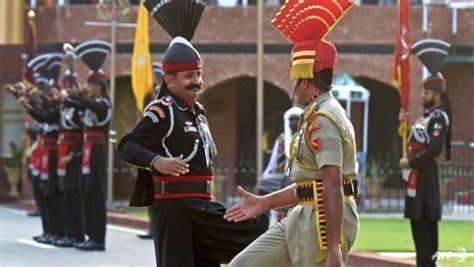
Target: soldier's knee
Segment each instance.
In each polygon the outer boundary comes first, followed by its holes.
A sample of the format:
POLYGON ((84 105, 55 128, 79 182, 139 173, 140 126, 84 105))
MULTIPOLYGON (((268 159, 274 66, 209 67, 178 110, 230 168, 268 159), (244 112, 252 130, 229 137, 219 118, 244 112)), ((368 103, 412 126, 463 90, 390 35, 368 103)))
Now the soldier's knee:
POLYGON ((248 260, 249 259, 245 257, 241 254, 237 254, 239 255, 235 256, 229 264, 229 267, 248 267, 250 266, 248 260))

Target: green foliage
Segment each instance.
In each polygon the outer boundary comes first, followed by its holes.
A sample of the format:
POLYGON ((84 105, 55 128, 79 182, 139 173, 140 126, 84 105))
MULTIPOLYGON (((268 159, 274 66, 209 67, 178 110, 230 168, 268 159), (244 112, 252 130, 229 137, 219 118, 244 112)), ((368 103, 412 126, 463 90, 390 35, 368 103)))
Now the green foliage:
POLYGON ((22 149, 18 147, 16 143, 12 142, 10 142, 9 145, 11 156, 12 157, 6 158, 5 157, 4 163, 6 167, 21 167, 22 163, 22 149))
POLYGON ((376 180, 385 181, 394 177, 398 177, 399 168, 390 157, 376 156, 377 157, 372 157, 368 159, 367 164, 366 181, 376 180))

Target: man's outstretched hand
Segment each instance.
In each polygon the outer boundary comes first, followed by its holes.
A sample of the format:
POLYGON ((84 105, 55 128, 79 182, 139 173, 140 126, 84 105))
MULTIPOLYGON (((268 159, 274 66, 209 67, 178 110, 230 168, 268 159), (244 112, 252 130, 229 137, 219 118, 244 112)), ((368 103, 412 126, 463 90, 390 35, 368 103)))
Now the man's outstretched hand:
POLYGON ((250 219, 257 215, 265 210, 262 198, 251 193, 245 190, 240 186, 238 188, 239 194, 245 199, 240 203, 235 205, 228 209, 224 215, 224 219, 228 221, 235 222, 239 222, 250 219))

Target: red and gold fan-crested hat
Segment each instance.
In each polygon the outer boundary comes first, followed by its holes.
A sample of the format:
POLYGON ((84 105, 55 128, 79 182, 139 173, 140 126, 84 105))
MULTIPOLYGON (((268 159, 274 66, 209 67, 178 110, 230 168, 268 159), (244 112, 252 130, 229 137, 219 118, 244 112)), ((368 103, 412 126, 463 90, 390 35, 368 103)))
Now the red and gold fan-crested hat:
POLYGON ((273 25, 286 37, 294 44, 292 51, 292 63, 290 76, 292 80, 308 78, 314 78, 314 73, 318 72, 324 69, 334 69, 337 61, 337 51, 334 44, 323 39, 332 29, 353 4, 353 0, 288 0, 283 6, 272 21, 273 25))

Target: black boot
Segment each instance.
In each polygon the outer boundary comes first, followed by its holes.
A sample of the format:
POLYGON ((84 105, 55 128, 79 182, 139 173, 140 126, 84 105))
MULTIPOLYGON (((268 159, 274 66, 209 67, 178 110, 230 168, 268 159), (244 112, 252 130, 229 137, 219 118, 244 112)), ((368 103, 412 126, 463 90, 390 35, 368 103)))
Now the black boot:
POLYGON ((39 210, 33 210, 35 211, 28 212, 27 215, 28 216, 34 217, 38 217, 42 215, 41 214, 39 210))
POLYGON ((153 237, 149 231, 148 233, 142 234, 137 234, 137 237, 141 239, 152 239, 153 237))
POLYGON ((39 242, 37 241, 45 237, 46 234, 44 232, 42 235, 34 236, 32 238, 33 240, 39 242))
POLYGON ((76 244, 75 247, 76 248, 80 250, 87 251, 95 251, 93 250, 100 251, 105 251, 105 243, 99 243, 91 239, 81 243, 76 244))
POLYGON ((57 238, 57 236, 55 235, 50 234, 46 234, 46 235, 41 236, 35 240, 38 242, 44 244, 52 244, 57 238))

